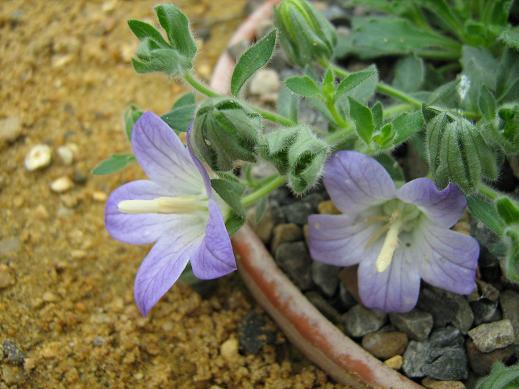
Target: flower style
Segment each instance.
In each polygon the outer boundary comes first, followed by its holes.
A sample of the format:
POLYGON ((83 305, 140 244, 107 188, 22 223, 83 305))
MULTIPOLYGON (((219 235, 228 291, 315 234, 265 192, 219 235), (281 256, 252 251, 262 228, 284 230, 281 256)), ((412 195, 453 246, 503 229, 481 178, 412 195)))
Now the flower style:
POLYGON ((421 278, 432 285, 459 294, 469 294, 475 289, 475 274, 480 245, 472 237, 450 230, 463 214, 467 201, 456 185, 450 184, 441 192, 430 179, 420 178, 409 182, 397 189, 389 175, 381 165, 372 158, 354 151, 339 151, 332 156, 325 166, 324 184, 335 205, 344 214, 338 215, 311 215, 309 219, 309 243, 311 255, 315 260, 338 266, 348 266, 359 264, 358 273, 359 294, 363 304, 370 308, 391 312, 408 312, 417 304, 421 278))
POLYGON ((105 221, 106 227, 112 237, 123 242, 134 244, 142 244, 155 243, 139 268, 135 281, 134 294, 138 308, 144 316, 170 288, 174 284, 190 260, 194 275, 200 279, 213 279, 229 273, 237 269, 230 241, 218 203, 219 197, 213 195, 208 175, 200 162, 193 154, 190 149, 185 147, 175 133, 157 116, 149 111, 142 115, 133 128, 131 143, 136 158, 149 179, 130 182, 116 189, 109 197, 105 211, 105 221))

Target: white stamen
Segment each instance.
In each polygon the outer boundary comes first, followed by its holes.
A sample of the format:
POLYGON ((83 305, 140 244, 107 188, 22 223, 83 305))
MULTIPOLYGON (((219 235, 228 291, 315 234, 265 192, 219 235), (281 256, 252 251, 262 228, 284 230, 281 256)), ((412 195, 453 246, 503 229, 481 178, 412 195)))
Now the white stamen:
POLYGON ((394 255, 399 243, 398 238, 399 233, 402 227, 402 219, 397 217, 395 221, 391 224, 387 233, 381 250, 378 256, 375 264, 377 272, 384 272, 390 265, 394 255))
POLYGON ((180 196, 176 197, 161 197, 150 200, 124 200, 118 203, 118 208, 120 212, 130 214, 158 213, 175 214, 190 213, 204 209, 207 205, 207 198, 204 202, 199 196, 180 196))

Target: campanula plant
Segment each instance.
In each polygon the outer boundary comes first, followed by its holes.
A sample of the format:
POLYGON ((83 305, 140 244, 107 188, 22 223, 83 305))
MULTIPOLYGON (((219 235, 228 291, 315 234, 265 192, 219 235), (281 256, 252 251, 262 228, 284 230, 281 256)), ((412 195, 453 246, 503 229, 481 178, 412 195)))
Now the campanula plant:
POLYGON ((93 169, 94 174, 113 173, 137 161, 149 179, 124 184, 110 195, 106 208, 106 228, 115 239, 134 244, 155 243, 138 271, 135 283, 135 300, 144 315, 189 268, 198 279, 221 277, 237 268, 229 236, 245 222, 245 209, 257 204, 260 217, 269 193, 285 183, 295 195, 303 195, 322 181, 341 215, 312 215, 309 220, 309 246, 313 259, 339 266, 358 265, 359 295, 366 306, 390 312, 409 312, 417 302, 421 280, 454 293, 469 294, 474 290, 480 249, 477 239, 451 229, 467 210, 471 218, 485 224, 508 249, 501 266, 511 282, 519 282, 519 207, 515 199, 491 187, 499 178, 503 161, 519 154, 519 34, 509 21, 512 1, 479 2, 441 1, 403 2, 367 2, 380 13, 377 17, 355 17, 351 35, 344 36, 306 0, 282 0, 274 12, 274 27, 240 55, 232 75, 229 95, 221 95, 196 78, 193 62, 198 50, 188 19, 173 3, 155 7, 160 30, 148 23, 131 19, 128 26, 140 42, 132 65, 138 73, 160 72, 183 81, 194 90, 180 97, 169 111, 159 116, 131 105, 125 114, 125 130, 134 153, 113 155, 93 169), (278 44, 290 61, 302 71, 285 79, 276 112, 252 105, 243 99, 243 87, 256 71, 268 64, 278 44), (352 73, 336 63, 344 54, 368 59, 391 55, 399 57, 389 77, 381 80, 375 64, 352 73), (425 177, 404 177, 393 151, 403 145, 414 148, 429 170, 425 177), (320 129, 302 121, 299 107, 303 99, 329 123, 320 129), (259 161, 270 163, 278 173, 255 180, 249 172, 259 161))

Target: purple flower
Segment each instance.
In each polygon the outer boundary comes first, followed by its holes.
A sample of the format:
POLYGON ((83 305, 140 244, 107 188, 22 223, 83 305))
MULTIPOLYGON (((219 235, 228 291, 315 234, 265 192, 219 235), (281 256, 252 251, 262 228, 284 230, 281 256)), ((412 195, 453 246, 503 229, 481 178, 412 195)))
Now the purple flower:
POLYGON ((111 236, 120 241, 132 244, 145 244, 156 242, 143 261, 136 276, 134 294, 137 305, 143 315, 147 315, 149 311, 177 280, 190 260, 194 275, 201 279, 213 279, 229 273, 237 269, 230 241, 219 206, 220 199, 212 193, 209 177, 207 173, 191 151, 183 145, 175 133, 157 116, 149 111, 142 115, 133 128, 131 143, 136 158, 149 179, 130 182, 116 189, 109 197, 105 211, 105 225, 111 236))
POLYGON ((359 292, 363 304, 370 308, 378 309, 388 312, 407 312, 415 306, 418 298, 421 278, 430 284, 458 294, 469 294, 475 289, 475 274, 480 245, 472 237, 450 230, 463 214, 466 206, 466 200, 458 188, 452 184, 443 190, 438 190, 432 181, 426 178, 415 179, 397 189, 389 175, 379 163, 370 157, 351 151, 341 151, 334 154, 327 163, 325 169, 324 184, 334 203, 343 215, 311 215, 309 219, 309 243, 311 255, 315 260, 338 266, 348 266, 359 264, 358 273, 359 292))

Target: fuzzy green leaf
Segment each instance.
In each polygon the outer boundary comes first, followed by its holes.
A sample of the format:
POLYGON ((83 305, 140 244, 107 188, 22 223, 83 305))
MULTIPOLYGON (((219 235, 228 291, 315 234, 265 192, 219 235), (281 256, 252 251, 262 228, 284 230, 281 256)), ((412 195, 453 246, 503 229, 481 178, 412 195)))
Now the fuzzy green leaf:
POLYGON ((505 226, 502 220, 498 214, 494 204, 490 203, 476 195, 467 197, 468 209, 472 216, 483 223, 485 226, 495 233, 500 236, 503 234, 505 226))
POLYGON ((309 97, 319 95, 320 91, 319 87, 315 81, 311 78, 306 75, 304 76, 294 76, 287 79, 285 81, 286 86, 292 91, 297 94, 305 97, 309 97))
POLYGON ((424 120, 423 115, 421 111, 414 111, 416 112, 404 113, 397 117, 392 123, 396 133, 395 137, 393 140, 394 145, 400 144, 406 141, 414 135, 423 129, 424 125, 424 120))
POLYGON ((371 141, 372 136, 375 129, 373 117, 371 110, 366 106, 360 103, 356 100, 350 97, 349 99, 350 110, 350 114, 356 125, 356 129, 357 133, 362 140, 368 145, 371 141))
POLYGON ((407 92, 415 92, 420 90, 425 80, 425 67, 423 59, 413 56, 409 56, 398 61, 395 67, 395 76, 392 84, 397 88, 407 92))
POLYGON ((263 38, 250 47, 247 51, 242 54, 237 63, 233 72, 231 80, 231 91, 234 96, 237 96, 245 83, 256 71, 267 64, 272 56, 276 42, 276 30, 273 30, 263 38))

